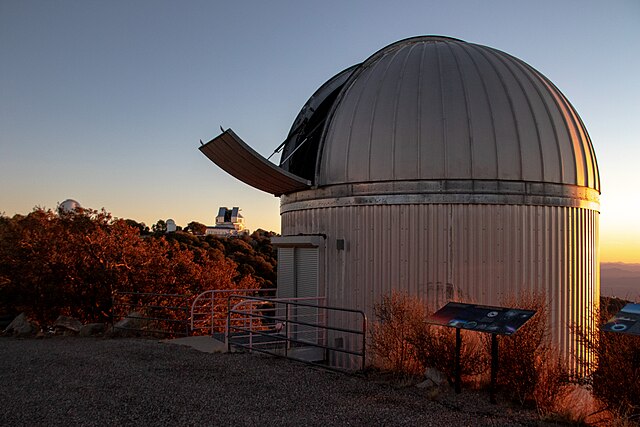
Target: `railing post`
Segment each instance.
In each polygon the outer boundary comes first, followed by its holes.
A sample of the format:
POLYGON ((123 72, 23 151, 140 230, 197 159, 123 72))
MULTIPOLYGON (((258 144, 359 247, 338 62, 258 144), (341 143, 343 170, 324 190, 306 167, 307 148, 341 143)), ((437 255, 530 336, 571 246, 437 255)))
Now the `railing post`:
POLYGON ((288 302, 284 302, 286 307, 285 314, 285 357, 288 357, 288 350, 290 342, 289 339, 290 334, 289 332, 290 324, 289 320, 290 316, 290 305, 288 302))
POLYGON ((498 369, 498 353, 499 349, 498 344, 498 337, 495 333, 491 335, 491 359, 490 382, 490 403, 495 404, 497 403, 496 396, 496 389, 498 369))
POLYGON ((114 322, 115 317, 115 313, 116 307, 115 303, 116 299, 115 296, 117 292, 118 291, 112 291, 111 298, 112 298, 111 313, 111 329, 113 332, 115 321, 114 322))
POLYGON ((252 351, 252 347, 253 327, 253 315, 254 303, 250 303, 249 320, 249 350, 252 351))
POLYGON ((188 298, 185 296, 183 304, 184 304, 184 309, 183 307, 185 318, 185 330, 186 336, 190 336, 190 319, 189 302, 188 298))
POLYGON ((215 323, 214 310, 214 302, 215 298, 214 297, 214 292, 216 292, 212 290, 210 293, 211 295, 211 314, 210 318, 211 328, 211 336, 213 337, 215 331, 214 328, 215 323))
POLYGON ((461 393, 461 349, 462 341, 460 329, 459 327, 456 327, 456 342, 454 363, 455 371, 454 376, 455 374, 454 384, 455 382, 455 391, 457 394, 461 393))
POLYGON ((361 368, 363 372, 364 372, 366 365, 366 345, 367 323, 367 319, 365 314, 361 312, 363 318, 362 323, 363 338, 362 341, 362 363, 361 368))
POLYGON ((225 329, 225 337, 227 345, 227 351, 231 353, 231 344, 230 337, 231 331, 230 333, 231 328, 230 323, 231 325, 231 297, 227 297, 227 319, 225 329))

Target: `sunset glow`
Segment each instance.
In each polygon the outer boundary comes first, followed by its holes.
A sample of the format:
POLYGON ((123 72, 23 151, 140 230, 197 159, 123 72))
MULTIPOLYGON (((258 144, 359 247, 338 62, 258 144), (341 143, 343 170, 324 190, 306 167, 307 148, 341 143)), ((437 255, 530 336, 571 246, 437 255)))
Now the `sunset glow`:
POLYGON ((199 142, 215 137, 220 126, 231 127, 263 156, 268 157, 286 136, 297 113, 320 82, 394 40, 424 34, 447 35, 494 47, 515 55, 533 65, 559 87, 578 112, 593 142, 602 184, 600 240, 602 261, 640 262, 640 208, 633 187, 640 177, 637 162, 640 150, 633 124, 640 114, 640 86, 633 76, 640 75, 640 56, 628 54, 640 40, 640 3, 620 0, 615 7, 594 0, 581 3, 580 19, 568 25, 566 17, 575 15, 575 4, 546 1, 531 3, 465 1, 454 6, 412 0, 395 4, 361 2, 310 4, 302 10, 284 2, 201 4, 179 7, 170 2, 77 3, 63 0, 58 2, 2 2, 0 12, 0 61, 3 77, 0 81, 0 180, 5 184, 0 195, 0 213, 10 216, 29 213, 35 205, 55 209, 57 203, 72 197, 88 208, 104 208, 115 216, 151 224, 171 217, 182 227, 192 220, 211 225, 219 206, 240 206, 249 229, 280 230, 279 199, 249 187, 213 166, 198 150, 199 142), (367 9, 367 20, 360 20, 362 9, 367 9))

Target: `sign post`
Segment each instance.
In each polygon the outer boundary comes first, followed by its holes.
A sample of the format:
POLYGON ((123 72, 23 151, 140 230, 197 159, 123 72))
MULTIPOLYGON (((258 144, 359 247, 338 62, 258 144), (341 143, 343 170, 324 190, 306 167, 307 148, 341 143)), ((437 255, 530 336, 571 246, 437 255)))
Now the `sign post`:
POLYGON ((497 377, 498 365, 498 345, 497 334, 491 334, 491 356, 490 389, 490 402, 493 404, 497 403, 495 394, 496 390, 497 377))
POLYGON ((429 323, 456 328, 455 381, 455 393, 461 393, 461 348, 462 344, 461 329, 487 333, 491 333, 491 362, 490 399, 491 403, 496 403, 495 391, 496 387, 499 356, 498 351, 498 335, 512 335, 534 315, 536 311, 510 308, 478 305, 453 302, 449 302, 439 310, 429 319, 429 323))
POLYGON ((459 394, 461 391, 461 347, 462 341, 460 329, 456 327, 456 338, 455 371, 455 392, 459 394))

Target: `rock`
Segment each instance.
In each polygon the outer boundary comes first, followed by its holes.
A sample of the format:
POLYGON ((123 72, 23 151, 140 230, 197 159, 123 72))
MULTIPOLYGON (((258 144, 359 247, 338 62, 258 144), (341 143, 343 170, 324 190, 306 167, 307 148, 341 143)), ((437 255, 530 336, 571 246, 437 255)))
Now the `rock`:
POLYGON ((54 323, 54 327, 57 329, 62 329, 75 332, 79 332, 82 327, 82 323, 77 319, 72 317, 64 316, 59 316, 54 323))
POLYGON ((98 335, 104 333, 106 328, 104 323, 92 323, 85 325, 83 325, 78 334, 82 337, 86 337, 98 335))
POLYGON ((148 324, 148 320, 143 318, 145 316, 138 312, 132 312, 114 324, 112 329, 109 334, 114 337, 120 337, 136 335, 140 331, 144 329, 148 324))
POLYGON ((15 318, 7 327, 4 332, 9 333, 15 336, 20 337, 26 337, 31 335, 36 332, 37 328, 32 325, 27 318, 25 313, 22 313, 15 318))
POLYGON ((124 317, 113 326, 116 328, 133 328, 135 329, 143 327, 146 319, 140 319, 144 316, 138 312, 132 312, 124 317))
POLYGON ((425 380, 417 385, 416 387, 421 388, 426 388, 439 387, 447 382, 446 378, 441 372, 434 368, 427 368, 425 372, 425 380))

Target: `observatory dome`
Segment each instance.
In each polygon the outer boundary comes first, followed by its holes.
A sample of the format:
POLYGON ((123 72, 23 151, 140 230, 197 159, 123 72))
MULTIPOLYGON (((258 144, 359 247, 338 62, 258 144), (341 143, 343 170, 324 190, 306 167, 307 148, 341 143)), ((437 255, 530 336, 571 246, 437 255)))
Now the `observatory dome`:
POLYGON ((294 123, 285 145, 280 166, 287 171, 310 180, 317 187, 343 184, 435 180, 484 180, 566 184, 600 190, 599 174, 592 144, 582 121, 568 100, 547 78, 523 61, 496 49, 451 38, 436 36, 420 36, 396 42, 378 51, 362 63, 346 70, 329 80, 309 100, 294 123))
POLYGON ((81 205, 76 200, 72 199, 66 199, 66 200, 60 203, 58 207, 59 211, 66 213, 72 212, 79 208, 81 208, 81 205))
MULTIPOLYGON (((199 148, 205 155, 229 173, 253 187, 280 196, 281 236, 271 240, 278 249, 278 296, 284 298, 319 298, 329 307, 349 307, 372 317, 381 298, 396 290, 418 297, 434 310, 453 300, 488 305, 502 305, 508 297, 525 294, 543 294, 549 307, 548 320, 554 342, 564 356, 590 361, 594 354, 582 344, 575 330, 597 331, 593 314, 600 296, 598 233, 600 184, 595 152, 584 124, 568 100, 546 77, 519 59, 495 49, 447 37, 423 36, 397 41, 328 80, 309 99, 296 118, 282 148, 279 168, 257 153, 229 129, 199 148)), ((342 332, 328 332, 326 341, 355 355, 364 344, 342 332)), ((337 313, 327 321, 343 330, 356 330, 362 322, 337 313)), ((351 356, 337 355, 328 362, 334 366, 349 366, 351 356)))

